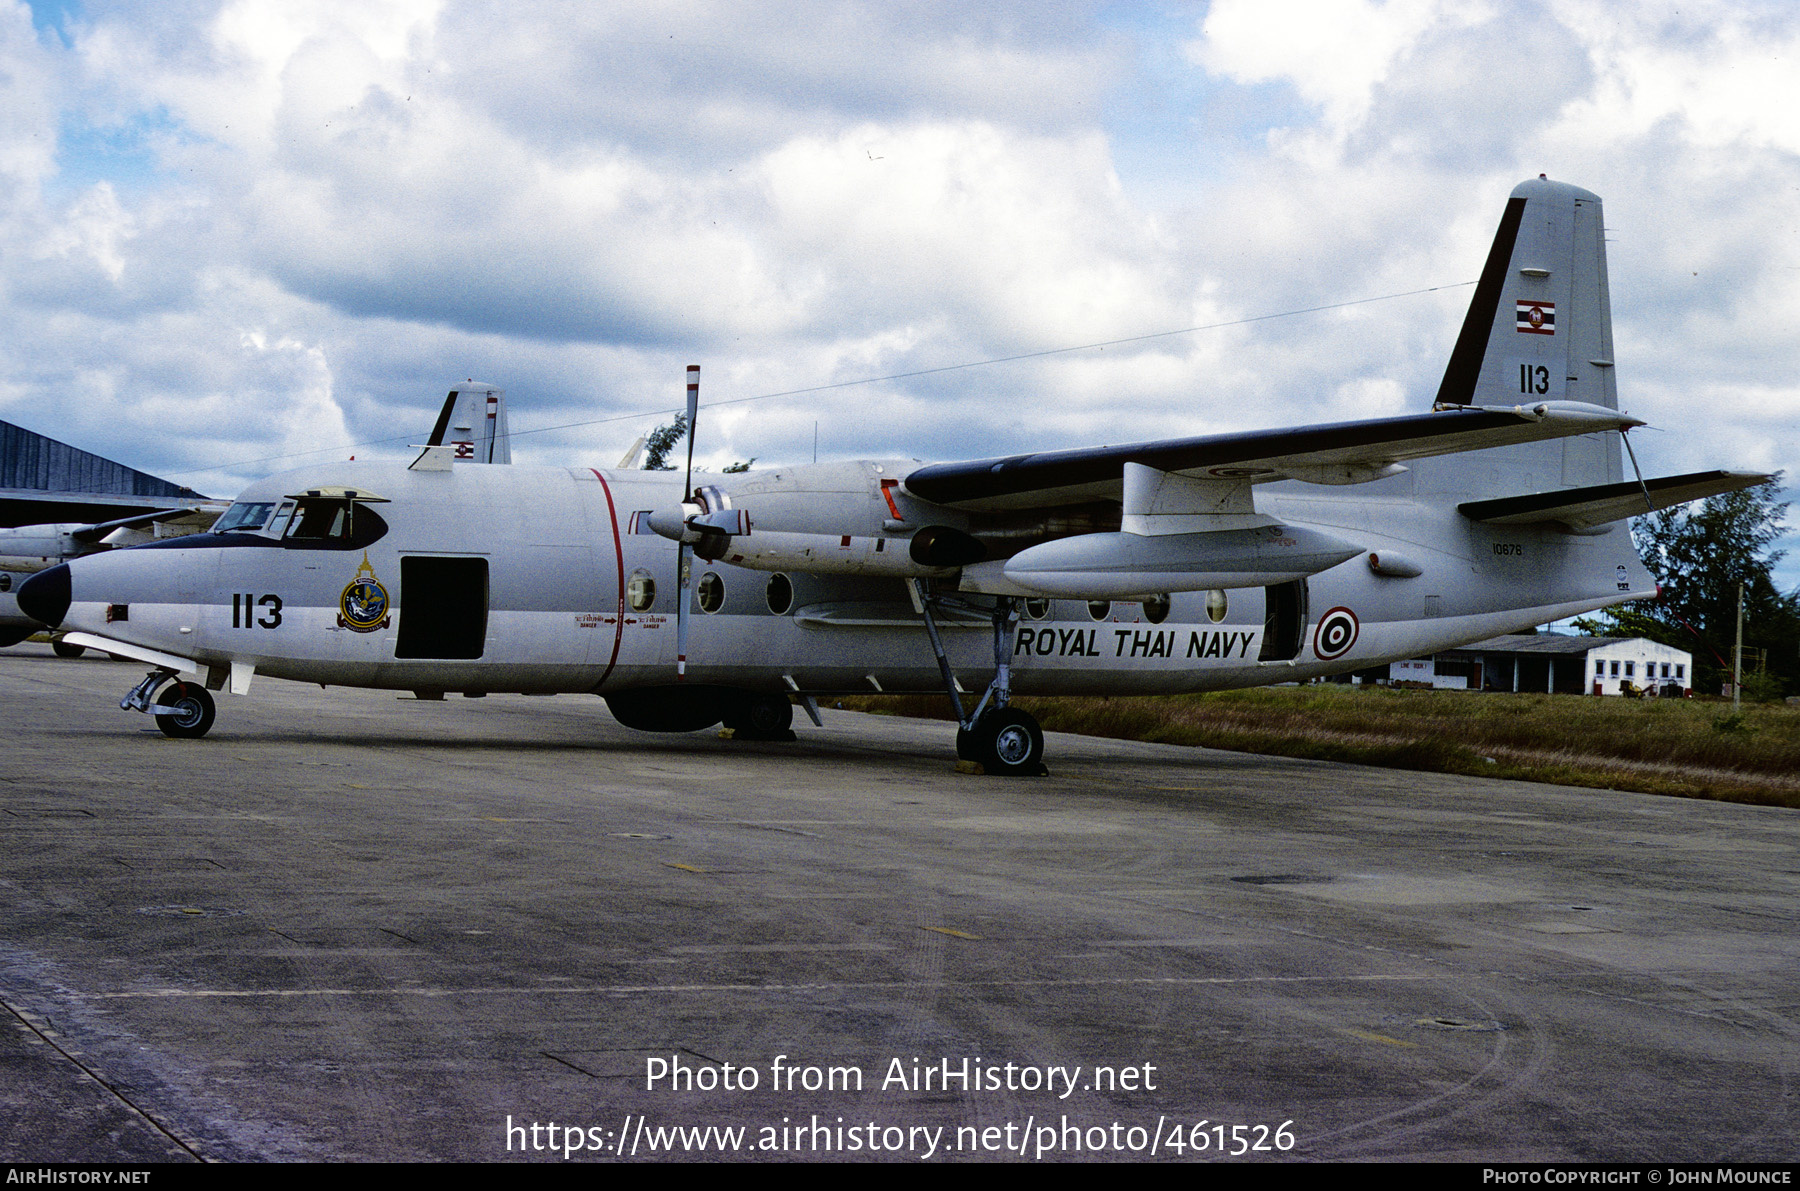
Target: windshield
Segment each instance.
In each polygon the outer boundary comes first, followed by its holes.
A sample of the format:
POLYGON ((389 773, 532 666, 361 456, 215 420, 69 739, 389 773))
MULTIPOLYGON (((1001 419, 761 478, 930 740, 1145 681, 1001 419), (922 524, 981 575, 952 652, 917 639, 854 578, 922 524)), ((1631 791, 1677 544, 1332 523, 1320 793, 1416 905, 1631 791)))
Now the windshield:
POLYGON ((237 530, 259 530, 264 527, 275 507, 274 502, 238 502, 230 506, 213 527, 213 532, 222 533, 237 530))

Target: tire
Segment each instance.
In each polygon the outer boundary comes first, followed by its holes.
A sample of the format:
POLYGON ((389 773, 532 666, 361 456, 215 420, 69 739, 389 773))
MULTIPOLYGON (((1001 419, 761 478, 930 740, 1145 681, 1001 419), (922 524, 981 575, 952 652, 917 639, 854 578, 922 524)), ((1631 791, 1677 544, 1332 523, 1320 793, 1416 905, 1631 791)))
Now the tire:
POLYGON ((86 646, 68 643, 61 639, 56 639, 52 644, 54 654, 60 658, 73 659, 83 656, 87 650, 86 646))
POLYGON ((793 705, 784 695, 772 694, 752 695, 747 704, 744 727, 746 731, 757 736, 778 738, 791 737, 791 728, 793 720, 793 705))
POLYGON ((1037 776, 1044 772, 1042 761, 1044 747, 1042 731, 1034 717, 1019 709, 1009 707, 987 712, 970 732, 959 732, 959 756, 978 761, 990 776, 1037 776), (965 743, 976 755, 969 757, 964 754, 965 743))
POLYGON ((959 727, 956 740, 956 750, 959 760, 975 762, 981 762, 981 752, 978 732, 965 729, 959 727))
POLYGON ((177 681, 164 688, 153 699, 154 704, 178 708, 176 712, 168 714, 158 714, 154 717, 158 727, 166 736, 179 739, 197 739, 207 734, 214 722, 216 709, 210 693, 199 683, 177 681))
POLYGON ((732 730, 736 739, 770 741, 792 741, 797 739, 791 729, 793 718, 793 707, 784 694, 765 692, 742 692, 739 698, 733 700, 723 716, 724 726, 732 730))

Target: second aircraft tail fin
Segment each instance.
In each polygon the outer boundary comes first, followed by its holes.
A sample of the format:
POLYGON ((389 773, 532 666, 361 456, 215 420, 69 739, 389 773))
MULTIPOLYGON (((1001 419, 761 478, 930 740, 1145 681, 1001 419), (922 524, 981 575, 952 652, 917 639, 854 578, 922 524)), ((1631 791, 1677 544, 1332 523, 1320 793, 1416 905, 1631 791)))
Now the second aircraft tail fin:
POLYGON ((428 443, 432 446, 456 446, 455 461, 495 464, 510 464, 510 437, 506 421, 504 390, 488 385, 470 381, 449 391, 428 443))

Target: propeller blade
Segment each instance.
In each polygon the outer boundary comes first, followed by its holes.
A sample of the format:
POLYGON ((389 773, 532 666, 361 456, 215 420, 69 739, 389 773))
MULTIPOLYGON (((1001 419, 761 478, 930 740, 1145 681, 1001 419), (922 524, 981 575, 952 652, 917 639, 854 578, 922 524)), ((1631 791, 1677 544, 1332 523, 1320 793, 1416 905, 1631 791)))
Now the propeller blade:
MULTIPOLYGON (((690 545, 684 540, 678 545, 677 624, 677 682, 684 681, 687 657, 689 591, 692 553, 690 545)), ((686 473, 684 480, 683 510, 692 497, 692 461, 698 406, 700 365, 688 365, 687 370, 687 427, 688 435, 686 473)))
POLYGON ((684 542, 678 546, 678 565, 679 569, 677 617, 677 681, 684 681, 687 659, 687 643, 688 627, 687 606, 689 602, 689 577, 691 569, 692 548, 684 542))
POLYGON ((690 499, 692 494, 692 462, 698 405, 700 365, 687 365, 687 430, 688 434, 686 472, 684 483, 684 503, 690 499))

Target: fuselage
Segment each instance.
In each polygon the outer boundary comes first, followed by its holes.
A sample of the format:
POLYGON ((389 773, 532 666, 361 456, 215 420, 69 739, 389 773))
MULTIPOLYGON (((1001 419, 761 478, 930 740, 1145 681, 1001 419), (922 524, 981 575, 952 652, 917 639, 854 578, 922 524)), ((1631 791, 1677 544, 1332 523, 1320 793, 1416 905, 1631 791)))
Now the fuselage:
MULTIPOLYGON (((434 472, 378 463, 349 463, 279 475, 245 489, 217 531, 73 560, 61 627, 187 659, 222 683, 226 670, 326 684, 436 692, 621 693, 675 682, 678 546, 649 529, 650 513, 680 506, 683 485, 677 473, 462 465, 434 472)), ((1158 693, 1255 686, 1350 670, 1441 649, 1653 593, 1622 525, 1598 535, 1475 524, 1445 503, 1290 483, 1259 491, 1258 508, 1287 525, 1318 529, 1367 552, 1294 584, 1177 592, 1141 600, 1027 599, 1012 652, 1015 693, 1158 693), (1369 557, 1403 560, 1378 572, 1369 557)), ((725 558, 691 560, 687 682, 778 692, 937 691, 944 686, 905 579, 882 573, 832 573, 828 560, 785 571, 734 566, 725 558)), ((911 498, 895 482, 918 464, 870 460, 713 477, 761 530, 885 544, 889 559, 929 524, 968 528, 968 518, 911 498)), ((989 620, 975 615, 940 620, 948 659, 973 688, 994 670, 989 620)))

